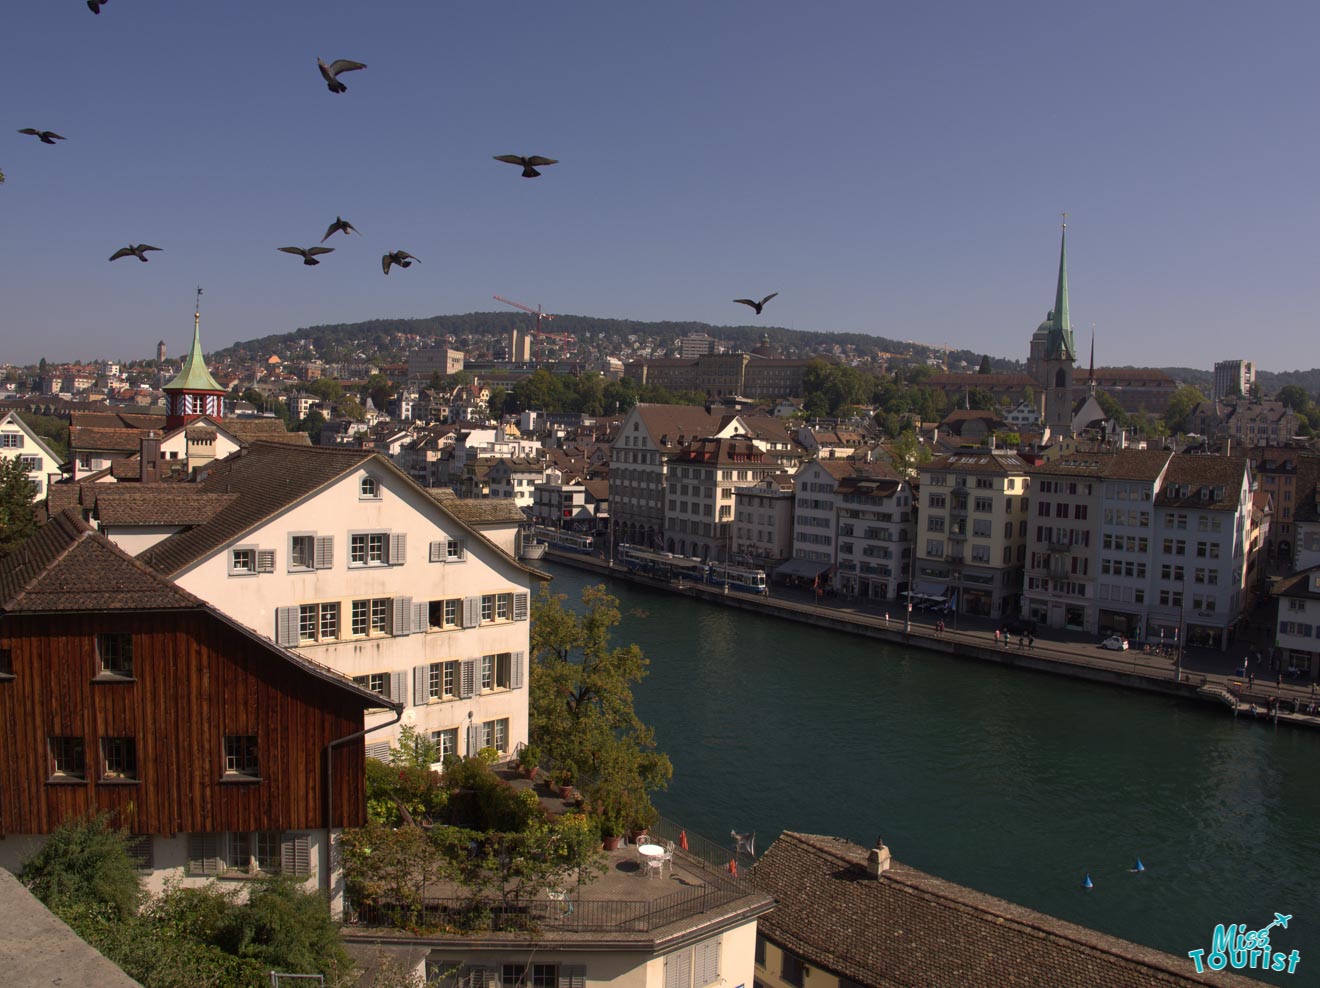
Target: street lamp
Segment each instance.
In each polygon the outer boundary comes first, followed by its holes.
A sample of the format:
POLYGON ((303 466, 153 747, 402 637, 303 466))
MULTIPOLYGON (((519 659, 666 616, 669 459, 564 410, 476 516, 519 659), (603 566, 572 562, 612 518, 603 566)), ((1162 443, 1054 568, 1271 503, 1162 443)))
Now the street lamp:
POLYGON ((905 620, 905 636, 910 635, 912 616, 915 569, 916 547, 915 549, 916 535, 914 535, 909 552, 909 589, 907 593, 905 620))

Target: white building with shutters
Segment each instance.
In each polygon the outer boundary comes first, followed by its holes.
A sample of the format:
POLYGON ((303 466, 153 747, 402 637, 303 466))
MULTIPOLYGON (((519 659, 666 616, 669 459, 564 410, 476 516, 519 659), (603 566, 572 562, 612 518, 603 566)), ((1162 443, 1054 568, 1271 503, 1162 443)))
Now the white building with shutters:
POLYGON ((463 520, 382 456, 362 451, 258 444, 216 465, 194 490, 231 496, 209 517, 142 552, 139 558, 239 622, 405 707, 399 725, 387 709, 366 716, 368 754, 383 756, 403 725, 432 736, 443 754, 471 755, 488 746, 509 755, 528 739, 527 683, 530 595, 539 576, 463 520))
POLYGON ((35 486, 34 499, 39 501, 46 496, 48 484, 54 479, 59 479, 61 460, 16 412, 10 411, 0 417, 0 457, 20 460, 26 469, 28 478, 35 486))

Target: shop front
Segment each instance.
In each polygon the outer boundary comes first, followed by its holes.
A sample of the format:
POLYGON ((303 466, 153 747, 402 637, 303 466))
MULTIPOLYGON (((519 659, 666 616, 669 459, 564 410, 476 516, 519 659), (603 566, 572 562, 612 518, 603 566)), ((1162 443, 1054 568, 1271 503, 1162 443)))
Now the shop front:
POLYGON ((1137 614, 1104 609, 1100 609, 1098 613, 1099 618, 1098 633, 1103 636, 1117 634, 1129 639, 1138 641, 1142 640, 1142 624, 1141 615, 1137 614))

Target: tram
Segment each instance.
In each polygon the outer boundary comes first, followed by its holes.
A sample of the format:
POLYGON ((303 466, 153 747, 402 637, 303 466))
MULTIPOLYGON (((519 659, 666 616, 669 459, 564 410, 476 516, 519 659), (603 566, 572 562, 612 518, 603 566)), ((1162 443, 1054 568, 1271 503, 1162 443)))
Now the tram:
POLYGON ((748 593, 765 594, 767 586, 766 576, 763 570, 749 567, 716 563, 710 565, 707 574, 707 582, 712 585, 723 586, 727 584, 729 588, 748 593))
POLYGON ((553 548, 558 550, 583 554, 592 554, 594 547, 594 540, 592 536, 586 534, 549 528, 544 526, 536 526, 533 531, 537 540, 545 542, 553 548))

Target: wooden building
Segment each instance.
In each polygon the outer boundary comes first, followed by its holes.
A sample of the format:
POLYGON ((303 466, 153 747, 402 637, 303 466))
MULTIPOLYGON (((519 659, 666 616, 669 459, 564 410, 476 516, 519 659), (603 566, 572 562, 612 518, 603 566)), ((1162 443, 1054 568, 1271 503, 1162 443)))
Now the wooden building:
POLYGON ((339 674, 283 648, 217 611, 121 550, 70 509, 56 514, 29 541, 0 562, 0 806, 0 866, 15 869, 61 823, 89 813, 107 812, 132 835, 150 886, 171 875, 198 881, 281 872, 305 877, 309 886, 334 892, 328 849, 332 830, 365 822, 363 714, 385 701, 339 674))

